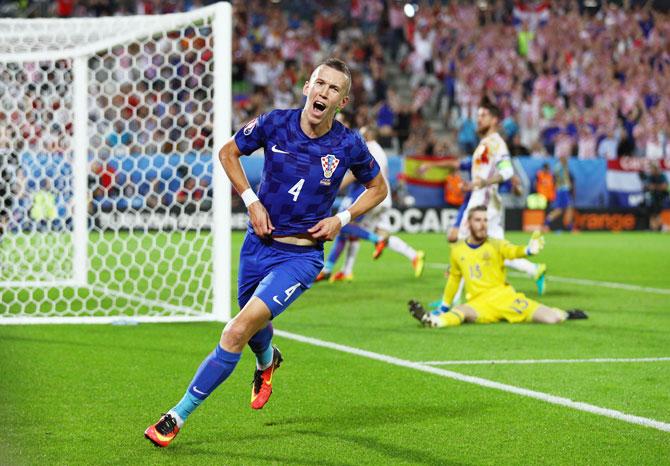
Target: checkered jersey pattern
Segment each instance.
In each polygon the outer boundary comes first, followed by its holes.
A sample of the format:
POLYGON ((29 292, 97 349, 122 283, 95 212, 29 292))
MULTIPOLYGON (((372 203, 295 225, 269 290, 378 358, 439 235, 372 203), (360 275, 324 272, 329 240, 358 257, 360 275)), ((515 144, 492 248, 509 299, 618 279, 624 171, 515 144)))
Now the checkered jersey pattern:
POLYGON ((301 109, 275 110, 251 121, 236 133, 235 142, 242 153, 249 154, 262 147, 265 160, 258 196, 268 212, 275 229, 274 235, 291 235, 304 233, 322 219, 331 215, 331 209, 344 175, 349 168, 360 182, 367 183, 379 173, 379 168, 360 135, 335 121, 330 131, 321 137, 312 139, 305 135, 300 126, 301 109))

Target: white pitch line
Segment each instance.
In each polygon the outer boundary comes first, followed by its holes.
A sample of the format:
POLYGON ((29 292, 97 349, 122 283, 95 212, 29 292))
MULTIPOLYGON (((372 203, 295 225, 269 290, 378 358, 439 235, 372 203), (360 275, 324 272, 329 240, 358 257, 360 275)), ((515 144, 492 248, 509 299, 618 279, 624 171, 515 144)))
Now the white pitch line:
POLYGON ((600 407, 586 403, 579 402, 545 393, 501 383, 478 377, 470 376, 431 366, 365 350, 279 330, 275 330, 276 335, 304 343, 335 350, 399 366, 433 374, 472 384, 516 394, 540 400, 545 402, 599 415, 663 431, 670 432, 670 424, 656 420, 624 413, 616 410, 600 407))
MULTIPOLYGON (((148 307, 157 307, 174 312, 183 313, 187 315, 200 316, 204 314, 203 312, 199 312, 191 308, 167 303, 138 296, 134 296, 121 291, 113 290, 105 287, 90 285, 87 288, 94 292, 97 292, 102 294, 124 299, 146 305, 148 307)), ((124 318, 129 316, 119 316, 124 318)))
POLYGON ((542 359, 520 360, 462 360, 440 361, 424 361, 418 362, 418 364, 433 365, 489 365, 512 364, 545 364, 568 363, 616 363, 639 362, 649 362, 670 361, 670 357, 657 357, 653 358, 602 358, 580 359, 542 359))
MULTIPOLYGON (((597 286, 607 288, 627 290, 627 291, 644 292, 653 293, 666 295, 670 295, 670 289, 649 287, 615 282, 601 281, 568 277, 564 277, 552 275, 547 275, 547 279, 552 281, 587 286, 597 286)), ((426 266, 430 268, 446 269, 449 264, 437 263, 427 263, 426 266)), ((526 274, 510 271, 507 275, 515 277, 526 277, 526 274)))

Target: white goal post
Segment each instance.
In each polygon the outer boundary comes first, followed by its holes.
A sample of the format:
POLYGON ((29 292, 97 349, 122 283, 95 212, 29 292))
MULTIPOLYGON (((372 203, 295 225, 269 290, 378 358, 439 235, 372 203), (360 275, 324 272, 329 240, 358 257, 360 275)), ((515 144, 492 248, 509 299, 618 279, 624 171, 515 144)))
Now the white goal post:
POLYGON ((215 156, 232 132, 232 8, 230 3, 219 3, 193 11, 168 15, 66 19, 0 19, 0 227, 0 324, 215 321, 230 319, 231 233, 231 186, 215 156))

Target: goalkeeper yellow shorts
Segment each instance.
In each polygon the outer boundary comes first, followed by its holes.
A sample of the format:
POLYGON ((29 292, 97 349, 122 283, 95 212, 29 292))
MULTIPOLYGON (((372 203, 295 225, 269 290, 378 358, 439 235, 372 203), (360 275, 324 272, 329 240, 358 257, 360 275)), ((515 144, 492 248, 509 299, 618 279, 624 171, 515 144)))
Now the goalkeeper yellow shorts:
POLYGON ((483 293, 465 304, 473 308, 478 313, 477 323, 495 323, 503 320, 511 323, 530 322, 540 303, 527 298, 523 293, 516 292, 510 285, 496 287, 483 293))

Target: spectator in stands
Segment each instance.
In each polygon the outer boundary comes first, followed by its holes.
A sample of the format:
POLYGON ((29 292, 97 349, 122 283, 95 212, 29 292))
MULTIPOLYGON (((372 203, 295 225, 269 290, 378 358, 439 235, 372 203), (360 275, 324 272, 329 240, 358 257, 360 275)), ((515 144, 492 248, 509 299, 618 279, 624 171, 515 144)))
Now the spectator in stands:
POLYGON ((8 224, 11 216, 13 204, 13 199, 16 193, 15 191, 14 180, 19 169, 19 161, 18 156, 10 147, 12 140, 8 137, 9 133, 5 128, 0 129, 0 241, 8 224))
POLYGON ((176 196, 176 200, 178 204, 184 207, 185 212, 189 213, 197 210, 205 194, 205 192, 201 186, 199 186, 196 180, 193 176, 188 176, 184 181, 182 189, 177 192, 176 196))
POLYGON ((478 141, 476 130, 476 122, 471 118, 467 117, 462 120, 458 133, 458 142, 460 150, 464 153, 472 153, 477 145, 478 141))
POLYGON ((56 197, 54 193, 49 179, 45 178, 40 181, 40 189, 35 193, 30 210, 30 217, 36 222, 37 230, 48 230, 53 222, 57 217, 57 210, 56 197))
POLYGON ((10 223, 10 228, 17 228, 21 230, 28 228, 27 224, 29 216, 28 215, 31 202, 31 195, 29 190, 28 181, 25 169, 21 167, 19 167, 16 172, 16 177, 12 186, 13 198, 13 202, 10 223))
POLYGON ((553 221, 562 217, 562 226, 571 232, 573 229, 574 205, 574 186, 573 177, 569 169, 567 156, 559 157, 559 163, 554 169, 554 175, 556 183, 556 196, 551 208, 551 212, 546 216, 545 223, 545 230, 548 232, 553 221))
MULTIPOLYGON (((510 144, 511 154, 547 152, 550 156, 577 155, 581 158, 632 155, 658 158, 670 156, 670 92, 669 15, 654 13, 648 5, 644 11, 608 4, 588 11, 575 7, 575 1, 551 2, 545 16, 515 23, 507 2, 488 2, 484 15, 476 2, 424 2, 412 20, 403 14, 403 3, 395 0, 363 0, 355 2, 331 2, 310 19, 310 11, 318 10, 308 1, 298 15, 288 11, 290 3, 245 2, 234 0, 233 42, 234 110, 235 127, 272 107, 292 107, 318 56, 334 50, 354 64, 360 77, 355 77, 351 110, 359 126, 377 120, 382 145, 397 145, 401 152, 446 153, 450 143, 438 133, 427 142, 425 125, 415 123, 417 111, 433 122, 444 116, 444 107, 454 112, 441 132, 460 130, 459 143, 463 152, 472 152, 477 141, 469 116, 483 94, 490 95, 518 125, 519 142, 510 144), (446 104, 440 106, 433 89, 436 82, 443 82, 446 104), (415 73, 402 73, 395 69, 396 60, 415 73)), ((100 155, 200 151, 211 149, 211 96, 204 90, 210 81, 211 39, 198 32, 180 41, 180 50, 166 50, 167 41, 149 40, 130 45, 119 55, 104 56, 90 83, 100 91, 91 110, 91 120, 105 128, 101 141, 92 140, 100 155), (173 86, 184 81, 190 91, 178 91, 173 86), (119 68, 110 80, 102 77, 111 72, 118 60, 119 68), (137 74, 144 79, 127 81, 137 74)), ((63 59, 54 66, 27 62, 20 71, 5 69, 0 77, 10 93, 26 92, 15 113, 0 113, 19 133, 16 148, 67 152, 73 126, 67 124, 71 106, 62 89, 48 102, 39 75, 54 83, 70 80, 71 65, 63 59)), ((131 0, 124 2, 62 0, 52 3, 52 14, 62 17, 133 13, 158 14, 197 7, 198 1, 131 0)), ((112 186, 115 174, 95 173, 99 180, 94 196, 118 197, 120 188, 112 186)), ((154 193, 160 204, 164 195, 154 193)))
POLYGON ((556 192, 554 175, 548 163, 544 163, 542 167, 537 171, 535 179, 535 191, 544 197, 548 203, 554 203, 556 196, 556 192))
POLYGON ((445 177, 444 188, 444 199, 447 206, 449 207, 458 209, 463 203, 465 199, 464 187, 465 183, 458 169, 454 169, 445 177))
POLYGON ((402 149, 408 154, 419 155, 434 155, 435 153, 434 149, 437 142, 432 129, 422 116, 420 112, 413 113, 409 136, 402 149))
POLYGON ((508 146, 510 153, 510 155, 514 157, 519 156, 526 156, 531 154, 531 150, 527 147, 522 144, 521 140, 521 136, 519 132, 517 132, 512 139, 508 146))
POLYGON ((295 99, 291 89, 290 81, 286 78, 281 78, 276 81, 277 83, 277 87, 274 94, 273 106, 278 109, 284 109, 293 108, 295 105, 295 99))
POLYGON ((395 134, 394 129, 395 114, 388 98, 389 93, 394 92, 390 90, 387 90, 385 99, 377 103, 377 105, 373 108, 372 113, 377 115, 376 118, 376 126, 379 131, 379 136, 378 141, 382 147, 390 147, 392 144, 392 139, 395 134))
POLYGON ((391 56, 391 60, 394 61, 398 58, 401 47, 405 42, 404 30, 407 17, 404 13, 402 4, 394 0, 386 0, 387 7, 389 28, 388 35, 389 35, 388 46, 391 56))
POLYGON ((606 122, 598 142, 597 151, 598 157, 608 160, 617 159, 617 154, 619 142, 619 136, 621 133, 621 129, 617 127, 615 122, 606 122))
POLYGON ((664 149, 666 137, 661 124, 656 123, 651 123, 645 128, 646 144, 644 150, 645 157, 649 159, 656 160, 663 158, 665 156, 664 149))
POLYGON ((139 194, 138 193, 135 185, 131 183, 124 185, 123 192, 123 196, 118 200, 117 205, 117 209, 122 211, 130 208, 134 210, 140 210, 144 207, 145 201, 145 197, 139 194))
POLYGON ((94 160, 91 165, 91 172, 97 179, 95 180, 96 185, 93 189, 93 195, 94 199, 100 199, 103 197, 110 198, 114 198, 118 197, 120 190, 117 184, 117 171, 109 162, 103 159, 103 160, 94 160))
POLYGON ((650 173, 647 175, 641 174, 644 183, 645 197, 646 205, 650 219, 650 229, 653 231, 661 231, 663 227, 663 222, 661 216, 665 203, 668 198, 668 181, 665 174, 661 171, 658 162, 653 162, 650 167, 650 173))
POLYGON ((165 193, 165 187, 163 182, 160 179, 156 178, 151 181, 151 187, 149 192, 146 198, 146 206, 151 209, 158 209, 162 206, 165 206, 167 203, 165 193))
POLYGON ((577 153, 579 159, 583 160, 588 159, 592 159, 597 157, 597 141, 594 128, 587 124, 581 124, 578 130, 577 153))

